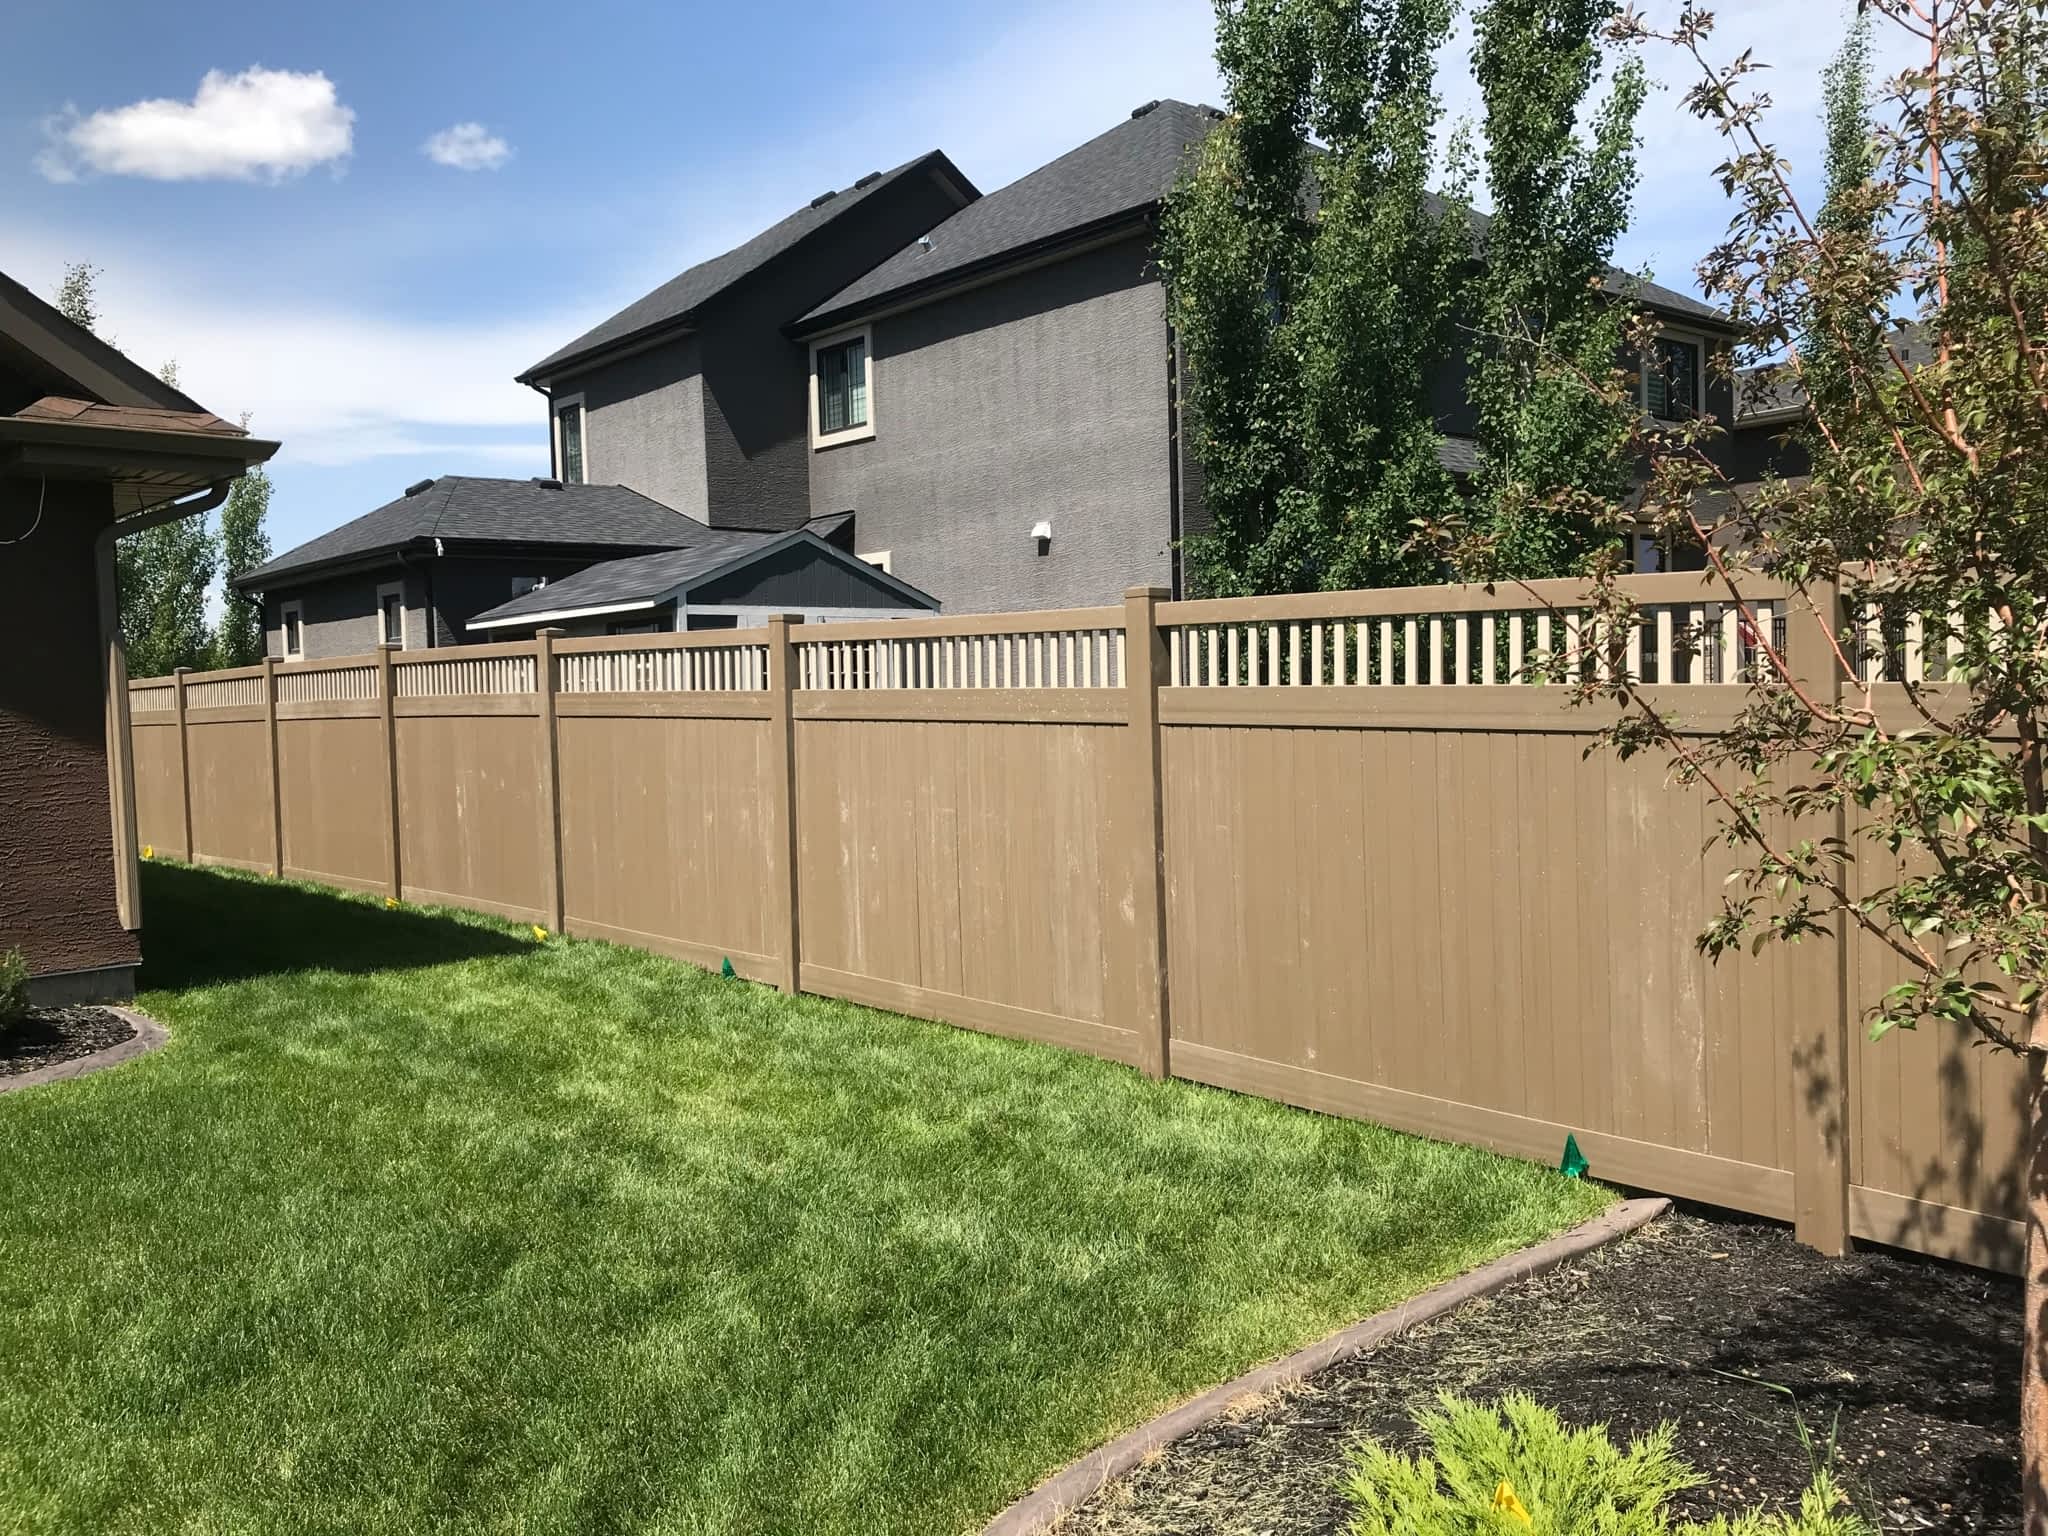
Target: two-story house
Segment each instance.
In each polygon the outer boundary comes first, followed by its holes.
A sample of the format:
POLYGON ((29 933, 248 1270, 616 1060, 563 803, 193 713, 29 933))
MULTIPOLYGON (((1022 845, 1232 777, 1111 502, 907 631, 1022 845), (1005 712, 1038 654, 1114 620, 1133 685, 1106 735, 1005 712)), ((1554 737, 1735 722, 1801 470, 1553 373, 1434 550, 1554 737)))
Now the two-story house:
MULTIPOLYGON (((1162 100, 1000 190, 983 196, 938 152, 820 199, 735 250, 684 272, 519 375, 544 396, 555 475, 566 490, 606 488, 646 499, 698 528, 762 534, 808 530, 957 613, 1108 604, 1135 583, 1180 588, 1178 546, 1209 526, 1179 404, 1181 365, 1153 255, 1161 203, 1220 114, 1213 108, 1162 100)), ((580 546, 549 599, 505 593, 426 630, 430 643, 494 638, 537 614, 610 603, 684 624, 695 604, 668 579, 697 561, 605 561, 580 546)), ((1704 410, 1735 424, 1725 372, 1708 364, 1736 335, 1719 312, 1680 293, 1613 274, 1609 285, 1656 315, 1664 328, 1641 372, 1645 411, 1670 418, 1704 410)), ((1446 366, 1437 393, 1444 463, 1456 473, 1475 466, 1462 358, 1446 366)), ((275 611, 297 550, 259 574, 275 611)), ((574 495, 556 498, 565 544, 575 536, 574 495)))

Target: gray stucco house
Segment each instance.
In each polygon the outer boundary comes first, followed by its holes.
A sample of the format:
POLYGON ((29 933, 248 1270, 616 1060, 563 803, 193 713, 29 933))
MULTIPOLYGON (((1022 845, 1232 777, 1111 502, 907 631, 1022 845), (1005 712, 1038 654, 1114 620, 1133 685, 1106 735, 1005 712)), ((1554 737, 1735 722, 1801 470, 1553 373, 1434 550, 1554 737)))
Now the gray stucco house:
MULTIPOLYGON (((810 535, 775 547, 779 561, 822 562, 794 587, 813 594, 818 617, 874 599, 907 612, 933 600, 954 613, 1111 604, 1137 583, 1182 590, 1178 548, 1210 525, 1180 408, 1180 360, 1153 257, 1160 204, 1220 115, 1214 108, 1161 100, 1001 190, 982 196, 939 151, 819 197, 745 244, 682 273, 518 375, 543 396, 557 492, 504 492, 521 505, 486 534, 458 515, 434 540, 338 566, 323 548, 349 528, 291 552, 239 584, 265 593, 282 654, 287 604, 297 601, 309 648, 357 648, 393 602, 402 605, 407 644, 491 639, 548 615, 615 605, 578 623, 681 625, 760 608, 774 586, 719 564, 728 537, 810 535), (868 583, 813 545, 867 562, 892 580, 868 583), (547 581, 545 599, 509 587, 547 581)), ((1657 315, 1663 331, 1640 374, 1645 411, 1673 417, 1704 411, 1740 428, 1727 370, 1709 366, 1737 335, 1718 311, 1676 292, 1613 274, 1610 285, 1657 315)), ((1436 389, 1443 462, 1457 474, 1476 467, 1463 360, 1446 366, 1436 389)), ((412 522, 400 501, 350 525, 412 522)))

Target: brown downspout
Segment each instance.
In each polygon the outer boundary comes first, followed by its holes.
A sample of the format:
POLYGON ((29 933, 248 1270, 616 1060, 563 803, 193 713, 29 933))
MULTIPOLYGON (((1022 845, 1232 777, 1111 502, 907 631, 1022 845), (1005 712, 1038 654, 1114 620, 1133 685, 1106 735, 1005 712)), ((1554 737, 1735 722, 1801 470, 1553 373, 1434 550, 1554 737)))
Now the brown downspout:
POLYGON ((94 552, 104 700, 104 723, 117 909, 124 928, 135 932, 141 927, 138 846, 133 789, 133 760, 129 721, 128 676, 120 623, 115 548, 118 537, 217 508, 224 502, 235 477, 216 482, 192 499, 155 504, 128 518, 112 520, 94 539, 94 552))

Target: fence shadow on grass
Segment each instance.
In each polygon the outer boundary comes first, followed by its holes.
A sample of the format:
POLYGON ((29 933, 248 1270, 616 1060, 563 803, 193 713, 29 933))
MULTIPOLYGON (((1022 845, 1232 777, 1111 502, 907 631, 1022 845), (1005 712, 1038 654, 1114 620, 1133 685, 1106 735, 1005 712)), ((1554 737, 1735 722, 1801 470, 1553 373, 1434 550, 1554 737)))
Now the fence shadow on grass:
POLYGON ((530 946, 490 927, 406 908, 391 910, 372 902, 271 881, 153 862, 143 867, 143 966, 138 980, 144 989, 226 984, 259 976, 318 969, 350 973, 393 971, 526 951, 530 946))

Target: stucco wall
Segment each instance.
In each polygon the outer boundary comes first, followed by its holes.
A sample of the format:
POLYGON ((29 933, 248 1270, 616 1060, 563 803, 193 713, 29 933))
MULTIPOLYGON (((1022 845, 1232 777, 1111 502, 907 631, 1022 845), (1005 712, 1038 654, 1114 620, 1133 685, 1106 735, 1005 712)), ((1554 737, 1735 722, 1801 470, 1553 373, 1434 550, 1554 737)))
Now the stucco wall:
POLYGON ((1172 541, 1167 332, 1161 288, 1149 274, 1147 248, 1136 240, 1100 249, 874 323, 873 438, 813 452, 809 462, 813 514, 854 510, 859 552, 890 551, 892 572, 938 597, 949 614, 1117 602, 1129 585, 1169 583, 1172 541), (1050 554, 1038 556, 1029 531, 1041 519, 1054 526, 1050 554))
POLYGON ((295 600, 303 603, 304 659, 322 659, 373 651, 382 638, 377 606, 377 588, 389 582, 403 582, 406 602, 405 641, 408 648, 426 647, 428 630, 426 580, 422 570, 394 565, 387 568, 347 575, 265 594, 266 652, 282 660, 285 656, 281 616, 283 603, 295 600))
POLYGON ((591 484, 621 484, 702 522, 709 520, 704 396, 698 339, 684 336, 556 384, 554 402, 582 394, 585 420, 585 480, 591 484))
POLYGON ((553 581, 588 567, 593 557, 467 556, 454 554, 308 583, 266 595, 266 644, 269 655, 284 658, 280 611, 284 601, 299 600, 305 605, 305 660, 367 653, 381 641, 375 596, 380 585, 402 580, 406 599, 405 642, 409 650, 489 641, 491 635, 470 633, 466 626, 472 617, 511 598, 513 577, 535 577, 553 581))
POLYGON ((0 538, 23 538, 0 553, 0 674, 0 805, 6 806, 5 837, 0 839, 0 950, 19 947, 36 975, 135 965, 140 955, 135 937, 121 926, 115 896, 93 540, 112 515, 107 488, 73 483, 0 480, 0 538))

